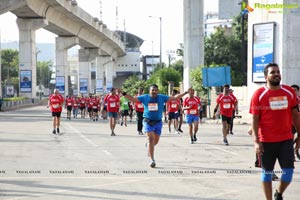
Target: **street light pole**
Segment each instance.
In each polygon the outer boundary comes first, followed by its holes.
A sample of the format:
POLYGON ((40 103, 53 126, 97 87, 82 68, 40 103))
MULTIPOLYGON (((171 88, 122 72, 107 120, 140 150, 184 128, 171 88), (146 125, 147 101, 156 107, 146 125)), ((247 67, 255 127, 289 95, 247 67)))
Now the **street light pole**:
POLYGON ((162 17, 150 16, 148 17, 152 18, 156 18, 159 19, 160 23, 160 69, 162 69, 162 17))

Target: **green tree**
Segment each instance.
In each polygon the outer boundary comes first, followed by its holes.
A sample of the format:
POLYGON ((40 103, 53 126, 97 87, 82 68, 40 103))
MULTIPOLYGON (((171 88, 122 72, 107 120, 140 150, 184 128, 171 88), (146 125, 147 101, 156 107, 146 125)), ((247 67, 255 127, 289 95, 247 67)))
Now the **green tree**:
POLYGON ((37 81, 37 85, 42 85, 46 88, 49 88, 50 84, 49 82, 50 82, 52 72, 49 67, 53 65, 52 61, 45 61, 39 62, 38 60, 36 73, 37 81))
POLYGON ((17 90, 17 94, 19 90, 19 55, 18 51, 10 49, 5 49, 1 51, 2 67, 1 66, 2 71, 1 76, 2 84, 3 86, 10 85, 14 86, 14 89, 17 90))
POLYGON ((169 81, 173 81, 174 82, 174 86, 179 86, 179 82, 183 81, 182 80, 182 77, 179 71, 174 70, 176 69, 168 68, 162 68, 164 69, 160 69, 154 72, 151 77, 147 80, 147 86, 154 84, 158 85, 159 89, 160 92, 166 94, 168 93, 168 83, 169 81))
POLYGON ((145 92, 146 83, 145 81, 140 79, 137 75, 133 75, 129 77, 128 77, 123 84, 122 89, 122 91, 128 92, 130 95, 134 95, 137 94, 137 89, 140 87, 144 88, 145 92))
POLYGON ((2 69, 1 80, 5 82, 6 83, 10 83, 11 79, 14 78, 18 78, 19 74, 19 66, 18 68, 19 62, 19 55, 18 51, 10 49, 6 49, 1 51, 2 65, 2 69))
MULTIPOLYGON (((204 60, 205 62, 205 66, 220 65, 231 66, 232 72, 232 85, 242 85, 245 81, 247 76, 244 72, 241 67, 241 30, 242 32, 241 25, 241 18, 242 17, 238 16, 234 18, 232 26, 232 33, 228 33, 228 30, 217 26, 216 32, 205 38, 204 44, 205 52, 205 56, 204 60)), ((247 21, 244 26, 247 27, 247 21)), ((248 32, 245 28, 245 34, 248 32)), ((247 36, 244 38, 247 39, 247 36)))

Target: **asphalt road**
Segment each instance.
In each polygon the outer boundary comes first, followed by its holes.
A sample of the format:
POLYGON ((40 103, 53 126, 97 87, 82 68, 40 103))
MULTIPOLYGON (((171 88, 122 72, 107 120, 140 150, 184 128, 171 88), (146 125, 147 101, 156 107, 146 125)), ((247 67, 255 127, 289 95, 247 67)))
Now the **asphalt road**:
MULTIPOLYGON (((55 199, 64 200, 114 200, 137 199, 192 200, 236 199, 237 200, 264 199, 260 181, 260 169, 254 167, 255 156, 251 137, 247 135, 248 125, 234 125, 234 135, 229 136, 229 147, 222 144, 221 125, 216 123, 205 123, 199 127, 198 140, 197 144, 190 144, 187 125, 183 126, 184 133, 180 135, 173 133, 169 134, 165 123, 162 136, 155 152, 157 167, 153 169, 149 167, 149 161, 145 147, 146 137, 137 134, 135 122, 129 123, 127 127, 117 125, 115 138, 111 136, 107 119, 93 122, 88 119, 78 119, 66 120, 65 110, 62 114, 61 135, 52 135, 52 129, 51 114, 47 108, 39 106, 10 112, 0 112, 0 199, 7 200, 51 200, 55 199)), ((293 182, 284 195, 285 199, 294 200, 299 199, 300 193, 299 185, 300 179, 300 162, 296 162, 293 182)), ((277 173, 280 177, 280 167, 276 166, 277 173)), ((274 190, 278 185, 278 180, 273 185, 274 190)))

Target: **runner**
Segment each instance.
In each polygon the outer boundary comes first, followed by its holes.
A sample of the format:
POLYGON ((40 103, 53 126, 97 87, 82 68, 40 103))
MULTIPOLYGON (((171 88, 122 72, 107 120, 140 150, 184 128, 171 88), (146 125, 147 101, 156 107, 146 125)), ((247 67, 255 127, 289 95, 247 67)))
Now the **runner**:
POLYGON ((154 84, 150 86, 149 90, 149 94, 145 94, 137 97, 133 97, 125 92, 123 92, 123 95, 131 101, 134 102, 139 102, 143 103, 144 107, 144 111, 143 116, 144 117, 143 124, 144 130, 147 134, 148 138, 148 142, 146 144, 148 151, 148 156, 151 158, 150 167, 155 168, 156 164, 154 157, 154 147, 158 144, 160 137, 163 123, 162 123, 164 104, 169 101, 176 100, 174 99, 179 99, 189 92, 187 92, 176 95, 176 97, 164 95, 162 94, 158 94, 158 86, 154 84))
POLYGON ((116 136, 114 129, 115 129, 118 116, 118 113, 120 105, 120 99, 118 95, 115 93, 117 92, 115 88, 112 88, 110 93, 106 95, 103 101, 104 101, 102 104, 101 111, 103 114, 104 110, 105 101, 107 104, 107 109, 110 125, 111 132, 111 136, 116 136))
MULTIPOLYGON (((140 102, 134 102, 134 106, 136 114, 137 122, 137 131, 139 135, 143 135, 143 117, 144 107, 142 103, 140 102)), ((143 93, 143 88, 139 88, 138 90, 138 94, 134 96, 136 97, 141 96, 143 93)))
MULTIPOLYGON (((178 122, 179 112, 178 112, 180 108, 180 100, 178 99, 170 101, 166 104, 167 108, 168 118, 168 123, 169 133, 171 133, 171 125, 173 121, 174 132, 177 134, 180 134, 178 130, 178 122)), ((178 91, 174 89, 172 92, 171 96, 175 97, 174 96, 178 93, 178 91)))
MULTIPOLYGON (((256 90, 252 97, 249 111, 252 115, 252 127, 255 152, 261 156, 262 172, 261 180, 266 200, 272 200, 272 174, 276 160, 278 159, 282 172, 280 183, 274 195, 274 200, 281 200, 283 199, 282 195, 289 185, 291 183, 294 172, 294 156, 292 126, 291 127, 292 122, 298 132, 300 130, 300 126, 298 110, 298 104, 295 91, 290 87, 286 85, 280 85, 281 79, 280 69, 276 63, 269 63, 264 69, 264 76, 266 81, 266 85, 256 90)), ((300 141, 298 138, 295 149, 298 150, 300 145, 300 141)))
POLYGON ((67 110, 67 119, 71 120, 71 115, 73 103, 73 99, 70 95, 68 96, 67 97, 65 101, 65 107, 67 110))
POLYGON ((222 119, 222 125, 223 141, 225 145, 229 145, 228 141, 227 136, 229 133, 229 129, 231 122, 232 118, 232 114, 234 109, 235 100, 234 99, 229 93, 229 85, 225 84, 223 87, 223 93, 218 96, 216 101, 217 103, 217 104, 214 110, 213 118, 215 119, 216 111, 217 113, 218 108, 220 108, 220 112, 222 119))
POLYGON ((199 107, 201 104, 201 102, 199 98, 195 96, 194 95, 194 89, 190 89, 189 91, 189 95, 188 97, 184 99, 183 106, 183 110, 185 110, 186 114, 186 122, 188 123, 189 127, 189 132, 191 140, 190 144, 191 143, 192 144, 197 141, 197 139, 196 135, 198 131, 199 117, 199 107))
POLYGON ((62 95, 60 94, 58 89, 55 89, 54 92, 54 94, 50 95, 48 102, 47 108, 48 107, 49 109, 49 106, 52 113, 53 123, 53 130, 52 132, 53 134, 60 133, 60 128, 59 130, 60 124, 60 119, 62 110, 63 102, 64 104, 64 99, 62 95))

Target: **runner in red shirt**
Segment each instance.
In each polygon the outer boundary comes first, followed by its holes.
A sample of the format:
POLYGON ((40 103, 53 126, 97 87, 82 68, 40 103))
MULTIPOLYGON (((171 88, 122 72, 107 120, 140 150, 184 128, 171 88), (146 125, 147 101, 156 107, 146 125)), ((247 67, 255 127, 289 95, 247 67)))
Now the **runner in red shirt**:
POLYGON ((85 118, 86 103, 86 98, 82 95, 80 99, 79 100, 79 106, 81 113, 81 118, 85 118))
POLYGON ((199 117, 199 105, 201 105, 201 102, 199 98, 195 96, 194 95, 194 89, 191 89, 187 92, 189 92, 189 96, 188 97, 184 99, 183 106, 186 113, 186 120, 189 126, 189 132, 191 139, 191 144, 192 144, 197 141, 197 139, 196 135, 198 131, 199 117))
MULTIPOLYGON (((252 97, 250 107, 250 112, 253 116, 252 121, 252 127, 255 151, 261 156, 262 172, 261 180, 266 199, 272 199, 272 174, 276 160, 278 159, 282 172, 281 181, 274 195, 274 199, 278 200, 282 199, 282 195, 290 183, 291 183, 294 171, 294 151, 293 146, 292 123, 298 132, 300 130, 300 126, 296 93, 292 88, 286 85, 280 85, 281 77, 280 71, 278 65, 275 63, 269 63, 264 69, 265 80, 267 81, 266 86, 262 87, 255 91, 252 97)), ((296 142, 295 150, 299 150, 300 140, 299 138, 296 142)))
MULTIPOLYGON (((136 112, 137 122, 137 131, 139 135, 143 135, 143 130, 142 132, 143 126, 143 117, 144 107, 142 103, 140 102, 134 102, 134 108, 136 112)), ((134 96, 137 97, 141 95, 143 95, 143 90, 144 92, 143 88, 138 88, 138 94, 134 96)))
POLYGON ((46 107, 50 107, 51 113, 52 111, 53 123, 53 130, 52 132, 53 134, 60 133, 59 126, 60 128, 60 119, 62 110, 63 102, 64 104, 64 99, 62 95, 60 94, 58 89, 55 89, 54 92, 54 94, 50 95, 48 102, 48 106, 46 107))
MULTIPOLYGON (((296 92, 298 103, 299 119, 300 117, 300 99, 299 86, 295 84, 290 86, 294 89, 295 93, 296 92)), ((297 132, 294 126, 293 125, 292 130, 292 131, 295 136, 296 132, 297 134, 295 139, 296 141, 299 137, 300 133, 298 133, 297 132)), ((300 155, 299 151, 295 151, 296 156, 300 161, 300 155)))
MULTIPOLYGON (((179 99, 175 99, 177 100, 168 101, 166 105, 167 106, 168 118, 168 123, 169 133, 171 133, 171 124, 174 119, 174 129, 175 133, 179 134, 178 127, 178 122, 179 112, 178 112, 181 105, 180 106, 180 101, 179 99)), ((178 92, 177 90, 173 90, 171 96, 175 96, 178 92)))
POLYGON ((102 104, 101 112, 103 112, 104 108, 105 101, 107 104, 107 110, 110 123, 111 135, 111 136, 115 136, 116 135, 114 131, 114 129, 115 129, 118 116, 118 113, 120 105, 120 98, 116 93, 116 89, 114 88, 112 88, 110 93, 105 96, 104 101, 102 104))
POLYGON ((74 97, 73 102, 73 108, 72 106, 73 113, 73 117, 76 118, 77 118, 78 109, 79 105, 79 101, 78 97, 74 97))
POLYGON ((218 109, 219 108, 220 108, 220 112, 222 119, 222 125, 223 141, 225 145, 229 145, 227 138, 227 136, 229 133, 229 128, 232 120, 232 116, 234 108, 235 102, 234 98, 229 94, 229 85, 227 84, 226 83, 223 87, 223 93, 218 96, 216 102, 217 104, 214 110, 213 118, 215 118, 216 113, 218 109))
POLYGON ((71 96, 67 96, 66 100, 65 101, 65 106, 67 109, 67 119, 71 120, 71 113, 74 100, 73 99, 71 96))

